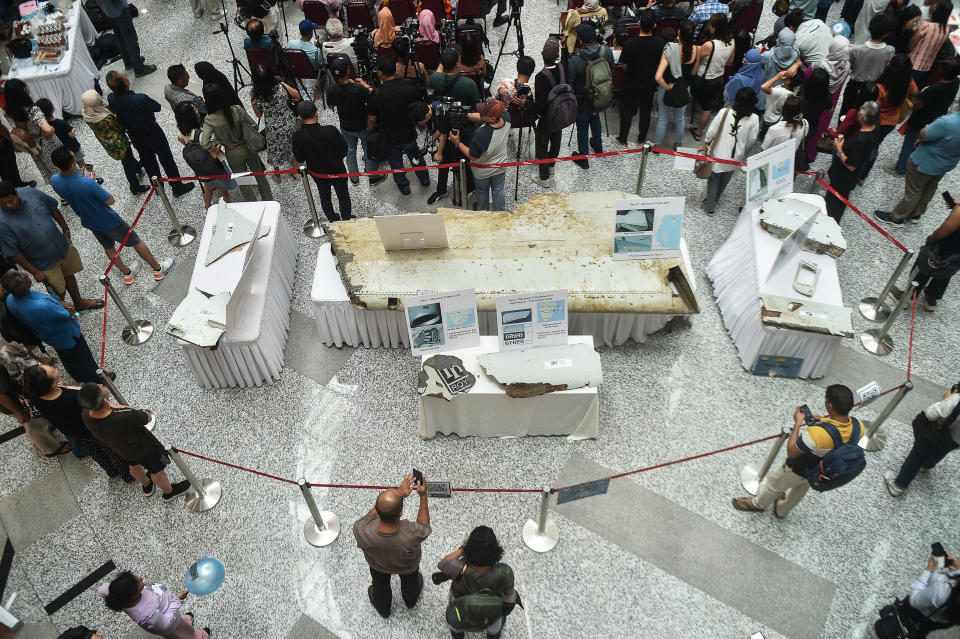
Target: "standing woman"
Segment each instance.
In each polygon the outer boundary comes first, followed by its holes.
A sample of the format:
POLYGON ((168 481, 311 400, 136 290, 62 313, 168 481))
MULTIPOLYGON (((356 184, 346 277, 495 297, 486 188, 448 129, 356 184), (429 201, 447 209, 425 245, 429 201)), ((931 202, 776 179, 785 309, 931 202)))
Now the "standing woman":
POLYGON ((924 21, 918 25, 910 43, 910 57, 913 67, 913 76, 918 84, 925 84, 931 68, 948 34, 947 23, 952 11, 952 4, 945 0, 941 0, 931 12, 930 19, 924 21))
POLYGON ((20 147, 20 150, 28 150, 44 180, 49 183, 51 176, 59 170, 53 165, 50 156, 53 150, 63 145, 55 135, 55 130, 48 122, 31 97, 29 87, 21 80, 15 78, 5 81, 4 92, 6 99, 6 114, 13 120, 17 127, 22 128, 32 139, 33 144, 30 145, 31 140, 23 140, 29 144, 29 148, 20 147))
POLYGON ((921 19, 921 11, 918 6, 910 4, 902 8, 896 18, 892 15, 885 15, 885 19, 891 21, 891 27, 895 21, 896 26, 888 35, 885 39, 886 43, 894 47, 896 54, 909 54, 911 49, 911 43, 916 32, 916 28, 921 19))
POLYGON ((769 128, 761 144, 761 148, 765 150, 793 138, 796 142, 795 148, 801 148, 808 130, 808 125, 802 114, 801 101, 799 97, 792 95, 785 99, 781 111, 781 119, 769 128))
POLYGON ((700 140, 714 110, 722 104, 723 82, 724 68, 734 52, 734 42, 728 31, 728 21, 726 15, 719 13, 712 16, 707 25, 710 40, 699 46, 697 74, 691 92, 693 98, 702 110, 699 126, 690 130, 695 140, 700 140))
POLYGON ((801 100, 803 115, 808 125, 808 134, 804 142, 808 160, 812 162, 817 156, 817 144, 819 139, 815 134, 820 124, 821 118, 825 118, 829 124, 829 115, 833 103, 830 91, 830 77, 828 71, 822 67, 817 67, 811 71, 804 85, 801 100))
MULTIPOLYGON (((184 101, 175 106, 174 113, 178 128, 178 141, 185 146, 198 138, 203 125, 203 118, 193 102, 184 101)), ((209 208, 213 202, 213 195, 215 190, 224 202, 230 202, 229 191, 237 189, 238 185, 235 179, 228 177, 224 178, 201 179, 202 195, 205 207, 209 208)), ((213 149, 207 151, 215 160, 219 160, 223 169, 214 174, 229 174, 233 172, 219 157, 221 150, 218 144, 213 149)))
MULTIPOLYGON (((699 152, 703 153, 710 149, 712 157, 744 161, 748 150, 756 140, 759 132, 759 118, 754 111, 757 98, 752 88, 744 87, 737 91, 731 107, 725 107, 717 113, 706 132, 699 152), (715 139, 716 143, 711 146, 715 139)), ((730 181, 737 166, 723 163, 714 163, 711 174, 707 182, 706 197, 702 205, 707 215, 713 215, 717 201, 730 181)))
POLYGON ((136 195, 148 191, 150 187, 139 183, 139 174, 144 170, 135 155, 125 130, 117 118, 104 103, 100 95, 94 90, 88 90, 82 94, 82 117, 103 147, 112 158, 120 161, 131 192, 136 195))
MULTIPOLYGON (((911 59, 906 55, 898 54, 893 57, 885 70, 877 81, 879 107, 878 136, 877 147, 881 144, 886 136, 902 121, 909 115, 913 103, 919 94, 918 86, 912 77, 911 59)), ((865 179, 873 165, 875 156, 867 167, 860 180, 865 179)))
POLYGON ((686 106, 670 107, 663 102, 666 91, 673 89, 677 81, 683 81, 689 89, 691 79, 696 70, 699 48, 694 43, 694 24, 690 21, 685 19, 679 28, 679 43, 674 42, 676 33, 668 27, 662 35, 667 42, 664 48, 655 77, 656 82, 660 85, 658 89, 658 118, 654 145, 659 147, 665 137, 668 121, 672 119, 674 126, 674 150, 683 142, 683 131, 686 106), (665 75, 668 70, 672 81, 667 81, 665 75))
POLYGON ((583 4, 578 8, 568 12, 566 21, 564 25, 563 32, 568 53, 571 54, 575 53, 576 45, 578 40, 575 30, 586 18, 595 17, 602 20, 602 24, 606 24, 608 17, 606 8, 600 6, 600 0, 584 0, 583 4))
POLYGON ((195 71, 197 75, 202 81, 202 88, 205 89, 207 85, 214 84, 218 85, 230 94, 230 99, 229 104, 242 105, 236 91, 226 76, 218 70, 209 62, 202 61, 195 64, 195 71))
POLYGON ((185 589, 174 597, 167 587, 160 584, 146 582, 128 571, 124 571, 108 584, 101 585, 97 591, 111 610, 125 613, 143 629, 155 635, 169 639, 210 639, 210 629, 197 630, 193 628, 193 614, 180 612, 183 600, 190 594, 185 589))
MULTIPOLYGON (((279 82, 276 78, 263 64, 254 66, 252 75, 253 87, 251 105, 258 118, 263 117, 265 124, 264 132, 267 142, 267 160, 274 170, 289 167, 296 170, 298 166, 293 156, 292 143, 292 135, 299 127, 299 119, 293 115, 288 100, 299 102, 301 97, 299 92, 285 83, 279 82)), ((283 177, 277 173, 273 178, 279 183, 283 177)), ((294 179, 299 179, 298 173, 293 173, 294 179)))
MULTIPOLYGON (((204 84, 203 94, 209 113, 204 119, 200 141, 201 146, 208 151, 220 144, 226 148, 225 153, 227 161, 233 171, 264 172, 265 167, 258 154, 244 144, 243 133, 244 124, 256 130, 256 123, 242 107, 231 103, 231 91, 216 84, 204 84), (212 139, 215 133, 216 140, 212 139)), ((260 175, 255 177, 262 200, 272 200, 272 191, 266 176, 260 175)))

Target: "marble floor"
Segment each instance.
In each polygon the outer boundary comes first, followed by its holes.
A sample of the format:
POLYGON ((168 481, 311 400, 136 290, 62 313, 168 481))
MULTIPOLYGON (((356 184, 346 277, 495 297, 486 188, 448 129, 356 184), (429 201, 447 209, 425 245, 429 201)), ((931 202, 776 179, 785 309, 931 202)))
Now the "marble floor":
MULTIPOLYGON (((687 195, 685 224, 702 310, 692 323, 652 336, 646 343, 601 349, 600 438, 586 442, 560 438, 486 439, 443 437, 425 441, 417 436, 416 359, 403 350, 328 348, 318 342, 309 296, 315 258, 322 241, 301 236, 285 365, 280 382, 259 388, 202 390, 173 339, 160 333, 141 347, 128 347, 118 339, 123 320, 114 306, 109 307, 105 358, 127 400, 159 415, 158 437, 176 446, 278 476, 322 483, 395 484, 414 464, 429 476, 462 487, 538 488, 656 464, 775 434, 800 402, 821 407, 824 384, 839 382, 856 388, 875 378, 886 388, 905 379, 909 319, 893 326, 894 352, 882 359, 864 352, 855 339, 845 341, 830 376, 812 381, 756 377, 744 371, 722 323, 704 268, 734 226, 744 183, 738 174, 711 218, 697 208, 704 188, 690 173, 675 171, 668 156, 651 156, 643 195, 687 195)), ((616 480, 608 494, 555 509, 561 542, 549 554, 532 553, 520 540, 522 525, 537 513, 537 495, 466 493, 431 501, 434 532, 424 544, 422 569, 427 573, 478 524, 491 525, 500 537, 526 607, 508 618, 503 637, 704 637, 737 639, 761 631, 768 637, 863 638, 881 605, 904 593, 925 565, 930 542, 939 541, 955 552, 960 544, 954 517, 960 501, 950 483, 960 469, 960 456, 950 456, 897 500, 882 485, 883 472, 900 464, 911 442, 910 419, 956 380, 958 295, 951 289, 935 314, 918 311, 912 369, 916 388, 887 423, 889 444, 871 455, 862 477, 843 490, 811 495, 785 520, 733 511, 729 498, 740 494, 739 469, 763 459, 767 445, 749 447, 616 480)), ((83 623, 107 639, 144 637, 125 616, 108 612, 93 590, 120 569, 178 587, 188 566, 200 556, 218 557, 226 566, 227 582, 212 596, 188 599, 186 607, 219 638, 443 637, 446 588, 427 585, 417 608, 395 604, 390 620, 381 620, 366 600, 368 573, 348 527, 374 504, 374 490, 315 489, 321 508, 338 513, 345 531, 334 544, 321 550, 306 544, 301 531, 308 512, 295 486, 197 460, 190 462, 197 475, 220 480, 225 496, 215 509, 199 515, 109 480, 88 460, 42 458, 9 418, 0 425, 0 602, 27 624, 17 637, 46 638, 83 623)), ((161 69, 133 85, 161 100, 166 65, 208 60, 229 72, 229 50, 212 22, 195 19, 183 2, 141 0, 137 25, 145 56, 161 69)), ((159 202, 152 201, 136 230, 160 258, 175 256, 179 267, 160 286, 141 280, 121 291, 133 314, 163 327, 185 293, 198 243, 176 250, 165 242, 170 225, 159 202)), ((847 306, 879 291, 901 253, 850 211, 842 222, 849 249, 837 263, 847 306)), ((587 172, 569 162, 558 164, 554 185, 561 192, 634 188, 638 156, 594 160, 587 172)), ((355 212, 364 216, 423 210, 431 189, 417 186, 404 198, 388 180, 372 189, 365 183, 350 190, 355 212)), ((80 121, 74 121, 78 137, 125 218, 133 219, 143 200, 128 193, 122 173, 80 121)), ((899 151, 899 135, 888 136, 871 177, 851 198, 865 212, 889 207, 902 190, 902 183, 879 169, 899 151)), ((546 34, 555 30, 560 7, 546 0, 527 0, 522 19, 527 50, 536 60, 546 34)), ((78 279, 86 295, 99 295, 96 277, 107 264, 101 248, 68 211, 75 241, 87 267, 78 279)), ((301 186, 287 176, 273 191, 295 230, 309 217, 301 186)), ((917 249, 946 214, 937 199, 919 224, 893 232, 905 245, 917 249)), ((204 213, 198 192, 172 200, 180 219, 200 228, 204 213)), ((88 312, 80 320, 90 344, 99 346, 101 315, 88 312)), ((518 201, 543 191, 520 170, 518 201)), ((173 117, 165 102, 158 119, 173 141, 173 117)), ((303 14, 290 2, 284 6, 291 33, 303 14)), ((960 194, 960 172, 944 178, 941 189, 960 194)), ((504 56, 496 77, 512 76, 514 58, 504 56)), ((492 58, 504 36, 504 27, 491 31, 492 58)), ((856 413, 871 420, 884 404, 880 401, 856 413)), ((239 51, 242 32, 231 23, 229 37, 239 51)), ((774 17, 766 11, 759 32, 769 32, 774 17)), ((617 130, 616 108, 609 110, 607 130, 617 130)), ((857 332, 875 326, 854 315, 857 332)), ((505 49, 515 49, 515 33, 509 33, 505 49)))

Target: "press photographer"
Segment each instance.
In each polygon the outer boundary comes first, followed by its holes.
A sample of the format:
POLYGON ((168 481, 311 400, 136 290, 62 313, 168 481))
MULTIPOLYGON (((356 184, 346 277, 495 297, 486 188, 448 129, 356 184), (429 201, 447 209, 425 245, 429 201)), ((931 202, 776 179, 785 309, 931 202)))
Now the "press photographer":
MULTIPOLYGON (((450 98, 442 98, 431 103, 419 102, 410 105, 408 112, 410 119, 422 130, 426 130, 429 136, 427 147, 437 144, 437 149, 433 156, 434 162, 442 164, 459 162, 462 156, 454 143, 449 143, 449 134, 453 131, 458 131, 463 139, 470 141, 476 126, 469 118, 470 109, 450 98)), ((428 197, 427 204, 432 205, 447 195, 448 168, 439 168, 437 178, 437 190, 428 197)), ((461 206, 459 184, 459 172, 456 172, 454 182, 454 206, 461 206)), ((473 192, 475 187, 471 169, 468 165, 466 170, 467 182, 467 193, 473 192)))
POLYGON ((879 610, 880 616, 873 628, 877 639, 922 638, 934 631, 953 627, 960 623, 960 590, 957 586, 960 579, 960 562, 938 542, 932 545, 926 568, 911 584, 909 597, 897 600, 879 610))
MULTIPOLYGON (((367 150, 367 106, 371 93, 371 87, 361 78, 355 78, 351 75, 349 59, 345 54, 340 54, 330 62, 330 71, 336 82, 327 88, 327 104, 337 109, 341 133, 347 145, 346 163, 350 173, 359 172, 356 155, 358 143, 361 144, 365 171, 376 171, 379 167, 379 162, 370 159, 367 150)), ((371 187, 386 179, 385 174, 369 177, 371 187)), ((359 177, 351 177, 351 182, 355 185, 359 183, 359 177)))
MULTIPOLYGON (((458 132, 453 129, 448 138, 469 161, 479 164, 495 164, 507 162, 507 144, 510 128, 510 116, 499 101, 493 97, 476 105, 476 112, 468 115, 471 120, 482 123, 472 137, 469 146, 463 143, 458 132)), ((493 210, 500 211, 505 210, 505 175, 506 169, 501 167, 481 168, 474 167, 478 210, 487 210, 490 203, 490 194, 492 190, 493 210)))
POLYGON ((479 90, 475 82, 469 78, 460 75, 460 52, 456 47, 450 46, 443 51, 440 56, 441 67, 442 71, 436 71, 431 74, 430 85, 434 92, 434 97, 448 97, 463 104, 472 105, 480 101, 480 95, 479 90))

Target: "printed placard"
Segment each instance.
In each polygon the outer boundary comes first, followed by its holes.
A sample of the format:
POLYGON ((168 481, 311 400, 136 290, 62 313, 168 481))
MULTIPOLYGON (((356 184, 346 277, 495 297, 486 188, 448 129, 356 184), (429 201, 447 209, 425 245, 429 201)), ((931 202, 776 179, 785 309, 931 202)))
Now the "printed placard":
POLYGON ((796 150, 796 139, 791 139, 747 158, 746 164, 747 172, 746 205, 757 204, 772 198, 778 198, 792 193, 794 189, 794 158, 796 150))
POLYGON ((562 488, 557 489, 557 505, 597 495, 604 494, 608 491, 610 481, 609 477, 604 479, 596 480, 562 488))
POLYGON ((877 381, 873 381, 856 391, 857 392, 862 407, 870 403, 879 397, 882 393, 881 388, 877 381))
POLYGON ((403 298, 402 302, 410 341, 412 354, 416 356, 425 353, 454 350, 479 345, 480 341, 479 327, 477 317, 475 289, 465 289, 457 291, 426 294, 403 298))
POLYGON ((452 498, 452 493, 451 482, 447 481, 434 481, 430 480, 427 485, 427 494, 429 497, 440 498, 452 498))
MULTIPOLYGON (((567 290, 551 291, 500 296, 496 298, 496 307, 499 343, 499 351, 538 346, 566 344, 568 335, 567 290)), ((555 360, 553 365, 562 366, 562 360, 555 360)))
POLYGON ((683 213, 685 197, 667 197, 665 198, 632 198, 615 201, 615 210, 613 260, 639 259, 653 259, 679 256, 683 213))

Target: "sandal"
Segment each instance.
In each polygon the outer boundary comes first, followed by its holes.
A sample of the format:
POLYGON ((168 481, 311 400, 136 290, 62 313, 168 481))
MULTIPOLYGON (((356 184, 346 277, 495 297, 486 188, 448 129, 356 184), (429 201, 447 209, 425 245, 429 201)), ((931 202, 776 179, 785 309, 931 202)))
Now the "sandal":
POLYGON ((749 512, 764 512, 765 509, 759 507, 754 504, 751 498, 745 498, 739 497, 733 499, 732 502, 733 507, 737 510, 749 512))
POLYGON ((88 303, 81 306, 77 306, 75 307, 78 312, 92 310, 101 309, 105 306, 102 300, 83 300, 88 303))
POLYGON ((702 135, 697 134, 696 129, 694 128, 690 128, 689 131, 694 139, 694 140, 699 141, 701 140, 702 136, 702 135))

